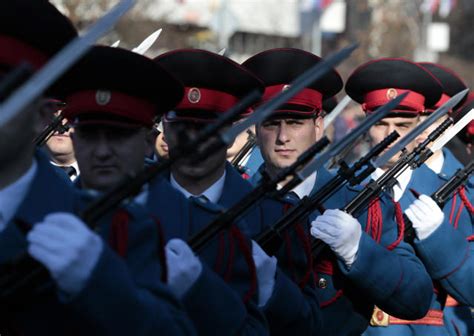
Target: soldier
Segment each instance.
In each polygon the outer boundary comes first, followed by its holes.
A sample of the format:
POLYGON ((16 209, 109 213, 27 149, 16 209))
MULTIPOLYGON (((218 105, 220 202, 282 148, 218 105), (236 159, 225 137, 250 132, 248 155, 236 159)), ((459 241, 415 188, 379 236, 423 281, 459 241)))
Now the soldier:
MULTIPOLYGON (((191 139, 207 124, 212 122, 245 95, 256 89, 262 90, 261 82, 246 70, 226 57, 200 50, 175 50, 158 57, 154 60, 169 70, 183 82, 186 92, 185 97, 175 110, 165 115, 164 120, 165 137, 168 144, 171 158, 175 154, 176 148, 186 138, 191 139)), ((283 246, 277 256, 279 265, 286 274, 276 267, 277 260, 267 256, 256 243, 252 242, 251 250, 257 273, 258 293, 257 304, 267 318, 271 334, 302 334, 317 333, 319 326, 319 308, 312 289, 304 279, 300 284, 302 291, 287 275, 293 273, 300 278, 307 274, 306 256, 296 234, 288 233, 289 244, 286 249, 292 249, 293 258, 290 262, 283 246), (291 268, 285 266, 292 264, 291 268)), ((222 148, 200 162, 196 162, 191 158, 177 162, 171 169, 169 175, 170 183, 187 197, 205 196, 208 200, 201 202, 200 209, 215 216, 220 210, 232 207, 241 199, 251 192, 252 188, 226 160, 226 148, 222 148)), ((266 227, 274 223, 283 212, 283 206, 278 202, 267 200, 260 206, 253 207, 244 214, 238 225, 238 230, 249 237, 254 237, 266 227)), ((194 214, 194 220, 199 222, 199 216, 194 214)), ((203 150, 198 146, 197 151, 203 150)))
MULTIPOLYGON (((473 145, 474 143, 474 121, 471 121, 460 133, 449 142, 446 146, 454 155, 458 161, 462 163, 463 165, 467 165, 474 157, 473 145)), ((474 108, 474 93, 469 93, 468 97, 462 108, 469 109, 474 108)))
MULTIPOLYGON (((370 137, 373 144, 377 143, 389 134, 394 129, 403 136, 416 126, 427 107, 432 106, 441 98, 442 87, 429 71, 418 64, 402 59, 379 59, 362 65, 353 72, 346 83, 346 91, 353 99, 361 104, 364 111, 368 113, 387 101, 404 92, 410 92, 407 96, 391 114, 369 130, 370 137)), ((444 335, 447 331, 443 324, 442 313, 443 301, 441 297, 432 294, 431 302, 428 312, 423 316, 415 321, 411 318, 399 318, 391 316, 382 311, 383 307, 375 308, 371 322, 371 326, 366 331, 366 335, 377 334, 401 335, 410 334, 417 334, 444 335)), ((393 187, 392 194, 394 201, 399 202, 402 210, 406 210, 405 196, 414 173, 411 169, 408 169, 397 178, 397 184, 393 187)), ((394 164, 400 155, 399 153, 389 161, 386 166, 376 170, 372 175, 372 179, 377 179, 383 172, 394 164)), ((417 142, 413 142, 405 147, 409 152, 415 148, 417 142)), ((437 213, 433 213, 432 219, 438 221, 437 213)))
MULTIPOLYGON (((94 47, 83 59, 58 81, 52 91, 66 103, 63 113, 75 129, 71 136, 76 155, 82 174, 76 182, 83 190, 105 193, 128 177, 136 174, 144 168, 144 159, 148 149, 153 148, 148 135, 153 124, 152 120, 175 106, 182 96, 183 88, 170 74, 147 58, 132 52, 118 48, 104 47, 94 47)), ((167 279, 160 225, 149 218, 148 212, 133 201, 127 207, 114 213, 110 223, 96 230, 111 246, 118 256, 124 259, 130 271, 127 281, 133 281, 135 285, 120 282, 120 272, 115 280, 118 292, 114 294, 121 304, 108 307, 115 319, 120 318, 118 333, 144 333, 163 332, 172 334, 193 333, 193 328, 170 290, 159 279, 167 279)), ((102 286, 108 286, 107 282, 116 275, 111 271, 102 286)))
MULTIPOLYGON (((411 192, 405 192, 400 202, 408 217, 412 222, 417 235, 414 245, 416 251, 432 278, 435 285, 437 301, 441 302, 442 314, 444 320, 443 327, 417 326, 411 328, 413 334, 444 334, 446 329, 450 335, 462 335, 473 334, 473 325, 469 306, 473 305, 472 287, 467 279, 472 271, 472 263, 466 255, 470 254, 469 238, 472 234, 472 215, 468 209, 472 209, 471 202, 473 193, 472 188, 472 181, 464 188, 456 193, 443 208, 444 215, 432 199, 426 196, 431 194, 449 179, 462 166, 447 148, 437 151, 418 169, 413 172, 407 188, 421 194, 417 199, 411 192), (440 256, 439 251, 445 252, 440 256), (428 213, 423 212, 428 209, 428 213)), ((419 63, 439 80, 443 89, 443 94, 436 104, 427 108, 420 118, 425 118, 452 96, 466 88, 462 80, 452 71, 439 65, 430 63, 419 63)), ((423 142, 429 134, 443 121, 449 116, 445 116, 436 122, 417 138, 417 143, 423 142)), ((405 329, 401 327, 397 330, 401 334, 405 329)))
MULTIPOLYGON (((432 289, 429 277, 410 246, 401 242, 401 236, 394 221, 393 203, 385 196, 356 218, 338 210, 357 195, 360 187, 344 187, 338 191, 323 205, 327 210, 312 222, 311 234, 329 245, 331 251, 324 254, 314 261, 317 275, 318 297, 321 303, 323 318, 323 335, 350 335, 361 334, 367 327, 374 304, 405 318, 418 318, 425 314, 428 307, 432 289)), ((293 163, 298 156, 323 135, 322 119, 320 115, 323 100, 336 94, 342 88, 342 81, 337 72, 333 70, 297 95, 280 108, 266 121, 257 126, 257 137, 265 162, 260 169, 271 175, 293 163)), ((276 49, 263 52, 252 57, 243 64, 265 82, 269 97, 282 89, 303 72, 321 61, 319 57, 298 49, 276 49)), ((315 193, 333 176, 327 170, 321 168, 293 190, 300 198, 315 193)), ((311 217, 317 216, 317 211, 311 217)))
MULTIPOLYGON (((148 244, 139 245, 138 236, 146 234, 151 237, 156 228, 144 212, 142 217, 139 211, 133 212, 135 226, 122 232, 130 235, 126 261, 120 259, 106 243, 110 226, 100 224, 98 233, 91 230, 80 220, 71 213, 79 209, 81 202, 71 185, 58 176, 46 157, 38 151, 34 153, 34 137, 41 129, 40 114, 36 101, 5 125, 0 126, 2 172, 0 179, 1 206, 0 211, 0 239, 2 247, 0 257, 2 264, 21 254, 25 250, 48 270, 54 282, 54 288, 32 285, 25 288, 18 295, 20 302, 14 296, 9 302, 2 302, 1 333, 31 335, 62 335, 70 333, 101 335, 124 334, 148 334, 162 332, 171 334, 193 332, 185 315, 181 310, 178 302, 164 285, 156 283, 154 276, 159 276, 161 271, 157 256, 156 239, 148 244), (28 230, 26 240, 22 231, 28 230)), ((77 34, 69 20, 47 1, 18 0, 13 3, 0 3, 0 63, 3 74, 23 61, 27 61, 37 70, 77 34)), ((149 61, 146 73, 156 79, 158 74, 166 73, 149 61)), ((175 101, 179 100, 183 88, 175 81, 175 101)), ((100 63, 109 64, 110 58, 101 58, 100 63)), ((2 271, 3 276, 8 278, 11 274, 2 271)), ((20 277, 19 282, 25 283, 26 278, 20 277)), ((11 272, 19 272, 18 268, 12 268, 11 272)))

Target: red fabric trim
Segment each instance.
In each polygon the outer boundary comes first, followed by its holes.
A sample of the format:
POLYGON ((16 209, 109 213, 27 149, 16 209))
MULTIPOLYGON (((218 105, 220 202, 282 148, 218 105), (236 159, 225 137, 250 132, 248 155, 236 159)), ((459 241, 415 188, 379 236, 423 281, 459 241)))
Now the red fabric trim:
POLYGON ((469 136, 473 136, 474 134, 474 120, 470 122, 467 126, 466 134, 469 136))
POLYGON ((442 93, 441 97, 437 103, 436 102, 435 107, 436 109, 440 107, 446 103, 451 97, 447 95, 444 93, 442 93))
POLYGON ((162 282, 166 283, 167 281, 167 276, 168 270, 166 260, 166 254, 164 246, 165 246, 165 239, 163 230, 160 222, 159 219, 154 216, 152 216, 153 219, 156 225, 157 231, 157 252, 160 262, 162 270, 161 278, 162 282))
POLYGON ((462 305, 455 299, 452 296, 448 295, 447 296, 445 304, 446 307, 454 307, 462 305))
POLYGON ((443 312, 440 310, 436 310, 432 309, 428 311, 428 313, 423 318, 416 320, 407 320, 401 319, 391 316, 389 316, 389 324, 398 325, 429 325, 442 326, 444 325, 443 316, 443 312))
POLYGON ((457 193, 455 193, 452 200, 451 206, 451 210, 449 220, 450 224, 453 224, 453 219, 456 207, 457 199, 457 193))
POLYGON ((343 290, 338 290, 335 295, 334 297, 329 300, 322 302, 321 301, 320 307, 323 308, 324 308, 330 305, 339 299, 343 294, 343 290))
POLYGON ((182 109, 183 110, 193 109, 204 110, 222 113, 226 111, 233 106, 238 102, 238 98, 230 94, 220 91, 203 88, 191 87, 185 87, 185 90, 183 98, 176 108, 178 110, 182 109))
POLYGON ((246 173, 242 173, 241 177, 242 175, 242 179, 243 177, 246 181, 247 180, 251 177, 246 173))
POLYGON ((123 209, 118 209, 115 213, 112 219, 111 230, 109 239, 110 245, 117 254, 122 257, 126 257, 128 246, 128 225, 130 220, 130 216, 128 212, 123 209))
POLYGON ((366 231, 377 243, 380 243, 382 233, 383 221, 383 216, 379 198, 377 197, 369 204, 367 220, 366 231))
POLYGON ((396 240, 386 248, 389 250, 392 250, 399 245, 403 238, 404 233, 405 229, 405 225, 403 217, 403 213, 400 205, 399 202, 392 200, 393 203, 395 208, 395 216, 397 224, 398 232, 398 236, 396 240))
POLYGON ((9 36, 0 35, 0 63, 7 65, 11 67, 15 67, 23 61, 26 61, 36 69, 36 70, 40 68, 46 63, 48 59, 47 55, 19 40, 9 36))
POLYGON ((424 108, 425 97, 419 93, 409 90, 397 88, 388 88, 384 89, 376 90, 366 93, 364 96, 364 102, 362 105, 363 110, 368 113, 372 112, 377 108, 387 103, 395 98, 402 93, 409 92, 408 96, 398 105, 403 107, 412 109, 412 112, 418 112, 420 113, 424 111, 425 107, 424 108))
POLYGON ((474 213, 474 207, 470 202, 466 194, 464 185, 463 187, 462 185, 458 190, 460 197, 463 203, 471 214, 474 213))
POLYGON ((221 271, 223 267, 223 262, 225 250, 225 232, 223 231, 219 233, 218 244, 218 249, 217 256, 214 268, 215 272, 219 274, 221 271))
MULTIPOLYGON (((132 121, 135 121, 150 128, 153 124, 153 119, 157 113, 154 105, 142 99, 119 92, 114 92, 103 90, 90 90, 75 93, 65 99, 66 106, 63 110, 63 115, 68 119, 72 121, 80 115, 95 114, 99 112, 103 112, 110 115, 115 115, 126 118, 132 121), (106 92, 111 95, 101 103, 98 92, 106 92)), ((107 120, 106 116, 104 119, 107 120)))
POLYGON ((251 249, 246 242, 245 238, 238 228, 232 225, 231 231, 232 235, 237 238, 237 241, 239 248, 243 255, 246 261, 249 268, 250 278, 250 286, 248 292, 244 296, 243 300, 246 304, 257 292, 257 276, 255 264, 253 258, 251 249))
POLYGON ((315 266, 315 271, 319 273, 324 273, 332 276, 334 274, 335 264, 334 266, 334 261, 332 261, 328 259, 323 259, 325 260, 318 261, 316 265, 315 266))
POLYGON ((233 237, 232 230, 231 229, 231 234, 229 234, 229 259, 227 264, 227 268, 224 275, 224 281, 229 282, 232 277, 233 266, 235 261, 235 245, 233 237))
POLYGON ((299 286, 300 288, 304 288, 308 283, 311 278, 311 276, 313 273, 312 268, 313 260, 311 250, 311 244, 310 240, 308 236, 305 232, 303 228, 300 224, 299 224, 295 226, 295 231, 303 246, 303 247, 307 261, 307 267, 305 273, 303 277, 299 282, 299 286))
POLYGON ((464 207, 464 203, 462 202, 461 202, 459 207, 458 210, 454 223, 454 228, 456 228, 457 229, 459 225, 459 220, 462 213, 464 207))
POLYGON ((471 235, 466 238, 470 243, 470 241, 474 241, 474 235, 471 235))
MULTIPOLYGON (((322 99, 323 95, 319 92, 313 89, 305 88, 286 102, 286 104, 291 104, 300 105, 311 108, 313 111, 307 112, 308 114, 312 114, 316 110, 322 110, 322 99)), ((266 102, 281 92, 285 90, 288 86, 287 84, 279 84, 275 85, 266 87, 263 95, 262 102, 266 102)), ((298 113, 302 113, 300 110, 298 113)))

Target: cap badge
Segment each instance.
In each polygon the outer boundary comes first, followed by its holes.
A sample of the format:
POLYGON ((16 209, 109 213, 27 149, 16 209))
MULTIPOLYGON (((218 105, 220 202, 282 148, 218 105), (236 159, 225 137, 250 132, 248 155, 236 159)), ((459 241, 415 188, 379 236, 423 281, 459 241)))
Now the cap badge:
POLYGON ((388 100, 392 100, 396 98, 398 95, 398 93, 396 89, 392 88, 391 88, 387 90, 386 96, 388 100))
POLYGON ((188 101, 194 104, 199 102, 201 98, 201 93, 199 89, 194 87, 190 89, 187 96, 188 97, 188 101))
POLYGON ((110 102, 111 98, 111 91, 99 90, 97 91, 96 92, 95 98, 97 104, 102 106, 106 105, 110 102))
POLYGON ((291 85, 287 84, 282 87, 282 92, 285 91, 290 88, 291 85))

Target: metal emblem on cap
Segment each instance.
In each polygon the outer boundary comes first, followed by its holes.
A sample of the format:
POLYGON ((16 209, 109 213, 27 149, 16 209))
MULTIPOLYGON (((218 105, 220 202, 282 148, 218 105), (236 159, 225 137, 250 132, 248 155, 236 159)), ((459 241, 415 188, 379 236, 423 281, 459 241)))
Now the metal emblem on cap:
POLYGON ((291 85, 287 84, 283 86, 282 91, 282 92, 290 88, 291 85))
POLYGON ((97 90, 95 95, 96 103, 101 106, 106 105, 110 102, 111 98, 111 92, 109 91, 101 90, 97 90))
POLYGON ((194 87, 190 89, 187 96, 188 97, 188 101, 192 103, 197 103, 200 101, 201 97, 201 93, 199 89, 194 87))
POLYGON ((387 90, 386 96, 388 100, 392 100, 396 98, 398 95, 398 93, 396 89, 392 88, 391 88, 387 90))

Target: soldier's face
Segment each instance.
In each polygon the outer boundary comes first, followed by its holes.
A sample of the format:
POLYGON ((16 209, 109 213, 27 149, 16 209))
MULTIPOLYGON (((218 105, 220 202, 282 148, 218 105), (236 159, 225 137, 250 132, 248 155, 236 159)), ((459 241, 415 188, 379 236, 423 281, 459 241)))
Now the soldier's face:
POLYGON ((257 141, 266 164, 267 169, 272 170, 285 168, 294 163, 299 156, 318 140, 323 136, 322 118, 319 117, 315 119, 302 119, 280 118, 282 119, 273 118, 266 121, 257 127, 257 141))
MULTIPOLYGON (((370 128, 369 133, 372 147, 379 143, 395 130, 400 134, 399 140, 402 138, 415 127, 417 126, 420 117, 390 117, 383 119, 370 128)), ((392 157, 384 168, 388 168, 392 166, 400 157, 401 153, 398 153, 392 157)), ((413 142, 406 146, 406 150, 411 151, 417 145, 413 142)), ((384 151, 384 152, 388 150, 393 144, 384 151)))
MULTIPOLYGON (((58 132, 56 132, 47 140, 46 145, 48 151, 52 157, 53 161, 57 158, 64 157, 74 157, 74 151, 71 138, 70 136, 73 131, 71 127, 68 131, 61 134, 58 132)), ((67 124, 67 119, 63 119, 63 125, 67 124)))
MULTIPOLYGON (((181 175, 190 178, 199 179, 222 172, 225 166, 227 147, 222 147, 198 162, 190 158, 184 158, 175 163, 172 169, 181 175)), ((168 145, 169 154, 170 158, 175 158, 177 146, 182 145, 188 141, 192 141, 206 125, 200 123, 175 121, 173 122, 164 122, 164 128, 165 140, 168 145)), ((216 138, 211 138, 206 142, 195 148, 196 153, 201 152, 213 142, 216 138)))
MULTIPOLYGON (((421 143, 426 139, 431 132, 432 132, 445 121, 448 117, 446 114, 445 116, 444 116, 440 118, 432 124, 421 134, 416 138, 416 144, 420 144, 421 143)), ((428 116, 424 115, 425 116, 420 116, 420 123, 424 121, 428 116)))
POLYGON ((97 125, 84 125, 75 128, 75 132, 71 135, 77 160, 81 173, 81 181, 84 188, 105 191, 110 189, 116 185, 127 176, 136 174, 143 168, 145 155, 147 148, 147 142, 146 140, 147 130, 143 128, 135 129, 97 125))

